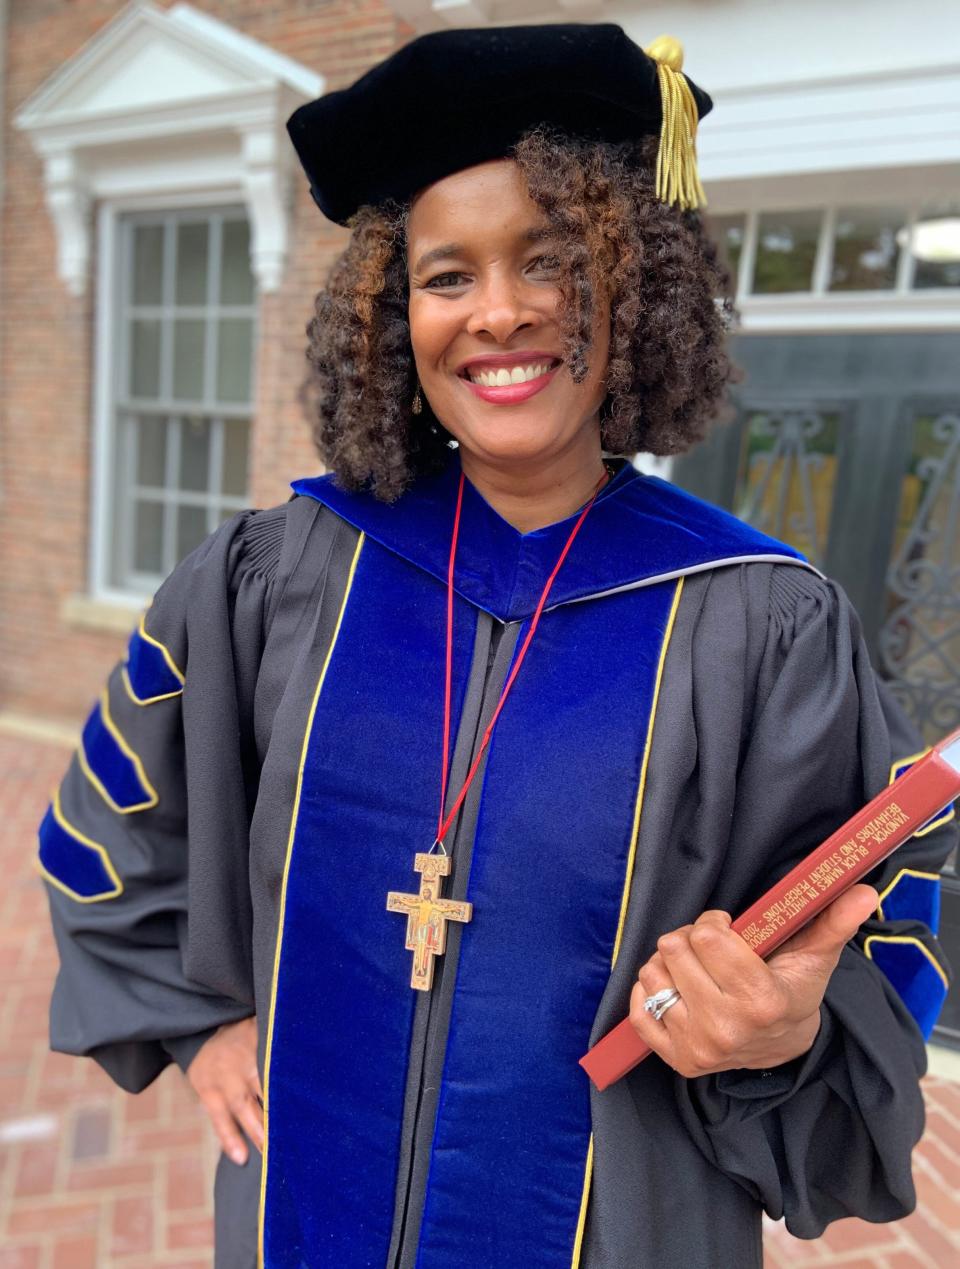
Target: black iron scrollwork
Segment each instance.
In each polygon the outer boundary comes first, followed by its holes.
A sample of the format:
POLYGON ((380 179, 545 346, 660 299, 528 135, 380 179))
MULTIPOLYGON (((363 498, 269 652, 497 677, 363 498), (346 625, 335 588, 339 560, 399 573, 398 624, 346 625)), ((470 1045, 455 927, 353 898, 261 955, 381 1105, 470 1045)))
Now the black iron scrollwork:
POLYGON ((827 456, 812 445, 817 439, 826 440, 827 416, 811 408, 752 413, 749 417, 749 439, 772 439, 772 445, 749 454, 744 484, 749 492, 745 505, 738 511, 739 516, 765 533, 797 545, 815 565, 822 564, 825 545, 823 531, 818 522, 815 486, 825 467, 827 456), (791 509, 799 495, 799 509, 791 509))
POLYGON ((960 725, 960 414, 944 412, 931 420, 915 419, 915 427, 924 426, 935 453, 927 453, 916 462, 912 473, 923 490, 915 516, 889 566, 886 581, 892 608, 878 636, 882 671, 903 707, 933 741, 960 725))

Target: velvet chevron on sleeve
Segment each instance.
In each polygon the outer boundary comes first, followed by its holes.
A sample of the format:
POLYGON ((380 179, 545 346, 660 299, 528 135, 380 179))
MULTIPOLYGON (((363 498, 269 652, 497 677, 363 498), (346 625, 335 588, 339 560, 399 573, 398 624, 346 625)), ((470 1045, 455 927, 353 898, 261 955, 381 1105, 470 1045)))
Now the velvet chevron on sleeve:
POLYGON ((257 766, 252 730, 253 694, 284 531, 284 508, 264 513, 243 513, 228 521, 174 571, 158 592, 84 725, 81 741, 40 828, 38 866, 45 879, 61 963, 51 1003, 51 1045, 60 1051, 91 1056, 125 1089, 139 1092, 173 1059, 185 1069, 201 1044, 219 1025, 253 1014, 250 905, 247 861, 249 813, 256 794, 257 766))

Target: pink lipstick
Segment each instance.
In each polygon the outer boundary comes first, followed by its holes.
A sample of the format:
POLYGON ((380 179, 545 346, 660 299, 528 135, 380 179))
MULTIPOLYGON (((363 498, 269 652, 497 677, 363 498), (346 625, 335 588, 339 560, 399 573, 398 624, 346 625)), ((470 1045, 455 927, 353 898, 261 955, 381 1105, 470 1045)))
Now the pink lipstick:
POLYGON ((494 404, 508 405, 523 402, 542 390, 550 383, 564 363, 559 362, 556 366, 534 379, 506 385, 490 386, 473 382, 470 378, 464 375, 459 376, 461 382, 479 398, 494 404))

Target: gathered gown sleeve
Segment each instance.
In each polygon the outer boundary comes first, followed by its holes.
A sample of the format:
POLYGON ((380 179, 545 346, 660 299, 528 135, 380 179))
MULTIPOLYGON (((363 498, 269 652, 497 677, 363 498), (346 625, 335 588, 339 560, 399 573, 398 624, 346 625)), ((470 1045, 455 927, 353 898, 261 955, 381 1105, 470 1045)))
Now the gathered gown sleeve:
MULTIPOLYGON (((821 1006, 821 1029, 809 1053, 771 1071, 740 1070, 689 1080, 677 1076, 675 1088, 682 1119, 701 1151, 800 1238, 816 1238, 830 1221, 850 1215, 873 1221, 897 1220, 915 1207, 910 1154, 923 1129, 924 1113, 919 1081, 926 1068, 924 1036, 932 1029, 951 972, 936 937, 940 868, 956 841, 956 828, 947 811, 865 878, 880 892, 881 907, 844 949, 821 1006)), ((749 630, 759 631, 744 660, 749 669, 726 863, 714 906, 741 912, 889 782, 898 762, 917 757, 925 746, 914 728, 871 666, 856 613, 840 587, 798 568, 748 566, 741 577, 749 630)), ((707 693, 712 667, 694 667, 693 683, 707 693)), ((694 688, 694 713, 704 720, 711 712, 694 688)), ((712 744, 705 726, 699 738, 702 760, 712 744)))
POLYGON ((133 1092, 144 1089, 172 1059, 185 1070, 202 1043, 221 1025, 253 1014, 251 911, 248 872, 248 828, 258 777, 252 722, 253 697, 284 528, 283 508, 235 515, 180 564, 161 587, 85 722, 80 744, 40 826, 37 864, 46 884, 60 963, 51 1001, 50 1044, 56 1051, 93 1057, 121 1087, 133 1092))

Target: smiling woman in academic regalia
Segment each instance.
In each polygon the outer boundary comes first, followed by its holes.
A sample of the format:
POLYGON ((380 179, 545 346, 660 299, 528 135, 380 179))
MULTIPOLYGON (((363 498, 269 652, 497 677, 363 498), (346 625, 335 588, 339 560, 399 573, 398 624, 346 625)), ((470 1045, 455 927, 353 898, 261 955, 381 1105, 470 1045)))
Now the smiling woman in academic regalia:
POLYGON ((451 31, 416 39, 351 87, 298 109, 288 126, 321 210, 352 231, 309 327, 318 446, 334 476, 296 481, 290 503, 233 518, 181 564, 161 589, 86 726, 80 750, 42 827, 40 851, 63 963, 51 1007, 54 1048, 95 1057, 125 1089, 143 1089, 172 1058, 187 1070, 231 1154, 246 1157, 241 1131, 264 1147, 242 1166, 223 1155, 217 1177, 217 1265, 345 1266, 451 1269, 759 1266, 761 1208, 807 1238, 841 1215, 894 1220, 914 1205, 909 1153, 921 1131, 924 1048, 946 981, 935 939, 937 868, 952 844, 945 823, 910 841, 867 886, 855 887, 764 964, 729 928, 729 920, 889 781, 891 765, 921 746, 874 676, 848 599, 791 549, 616 456, 679 453, 701 437, 731 375, 724 351, 723 273, 701 228, 692 136, 711 101, 682 75, 675 41, 640 50, 614 25, 451 31), (592 1091, 577 1059, 626 1012, 657 1054, 605 1092, 592 1091), (670 1010, 654 1018, 643 999, 672 988, 670 1010))

